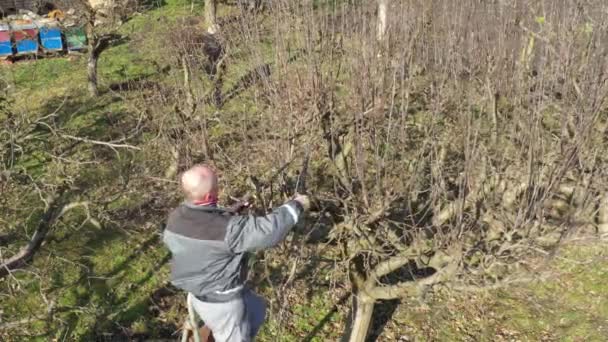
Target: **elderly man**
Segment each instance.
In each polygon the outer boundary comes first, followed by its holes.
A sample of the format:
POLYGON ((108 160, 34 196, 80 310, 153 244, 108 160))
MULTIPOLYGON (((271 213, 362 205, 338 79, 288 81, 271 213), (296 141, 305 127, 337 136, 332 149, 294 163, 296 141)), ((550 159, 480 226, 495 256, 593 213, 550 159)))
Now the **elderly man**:
POLYGON ((175 286, 188 292, 193 308, 211 330, 216 341, 221 342, 236 342, 251 341, 258 331, 264 320, 266 308, 264 300, 245 287, 247 275, 247 252, 273 247, 283 240, 304 211, 308 210, 310 201, 307 196, 298 195, 266 216, 239 215, 218 207, 218 181, 215 172, 207 166, 197 165, 185 172, 181 178, 181 184, 186 197, 185 201, 170 214, 164 234, 164 241, 172 253, 171 280, 175 286))

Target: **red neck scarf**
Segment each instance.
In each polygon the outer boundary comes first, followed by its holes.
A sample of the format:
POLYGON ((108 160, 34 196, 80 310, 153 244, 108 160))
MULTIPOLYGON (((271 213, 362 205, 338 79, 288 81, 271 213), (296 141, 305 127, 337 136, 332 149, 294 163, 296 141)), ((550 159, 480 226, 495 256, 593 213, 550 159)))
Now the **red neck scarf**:
POLYGON ((193 204, 199 206, 216 206, 218 201, 218 197, 217 194, 206 194, 202 199, 193 201, 193 204))

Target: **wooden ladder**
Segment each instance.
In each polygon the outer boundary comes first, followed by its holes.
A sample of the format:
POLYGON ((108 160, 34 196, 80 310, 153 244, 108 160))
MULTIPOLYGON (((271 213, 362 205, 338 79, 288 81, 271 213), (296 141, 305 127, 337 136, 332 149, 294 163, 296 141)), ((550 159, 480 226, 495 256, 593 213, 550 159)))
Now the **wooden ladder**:
POLYGON ((215 342, 211 330, 205 325, 199 328, 199 324, 200 318, 197 314, 193 307, 191 297, 189 294, 187 297, 187 302, 188 316, 184 323, 182 335, 181 342, 215 342))

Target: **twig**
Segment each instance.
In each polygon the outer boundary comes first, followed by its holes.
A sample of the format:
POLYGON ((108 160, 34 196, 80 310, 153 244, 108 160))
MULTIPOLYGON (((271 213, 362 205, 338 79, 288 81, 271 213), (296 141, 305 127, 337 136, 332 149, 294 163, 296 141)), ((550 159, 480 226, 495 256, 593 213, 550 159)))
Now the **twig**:
POLYGON ((178 184, 179 182, 174 180, 157 177, 151 176, 145 176, 145 178, 157 181, 172 183, 174 184, 178 184))
POLYGON ((118 148, 123 148, 136 150, 140 151, 142 149, 141 148, 134 146, 126 144, 118 144, 111 142, 107 142, 84 138, 74 136, 65 134, 61 134, 61 137, 78 141, 99 145, 107 146, 113 149, 118 148))
POLYGON ((38 320, 34 318, 27 318, 29 319, 24 319, 17 321, 0 324, 0 330, 13 328, 21 325, 28 324, 32 322, 38 320))

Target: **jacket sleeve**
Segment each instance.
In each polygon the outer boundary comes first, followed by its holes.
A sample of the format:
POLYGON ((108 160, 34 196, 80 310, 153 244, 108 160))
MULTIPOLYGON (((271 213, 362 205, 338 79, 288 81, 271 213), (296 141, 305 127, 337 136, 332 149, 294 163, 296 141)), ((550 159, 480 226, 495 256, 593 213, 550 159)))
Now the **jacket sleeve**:
POLYGON ((271 213, 265 216, 258 217, 250 215, 233 217, 228 224, 225 240, 233 252, 238 253, 269 248, 275 246, 285 238, 287 234, 297 222, 303 210, 302 206, 297 201, 291 201, 276 209, 271 213))

